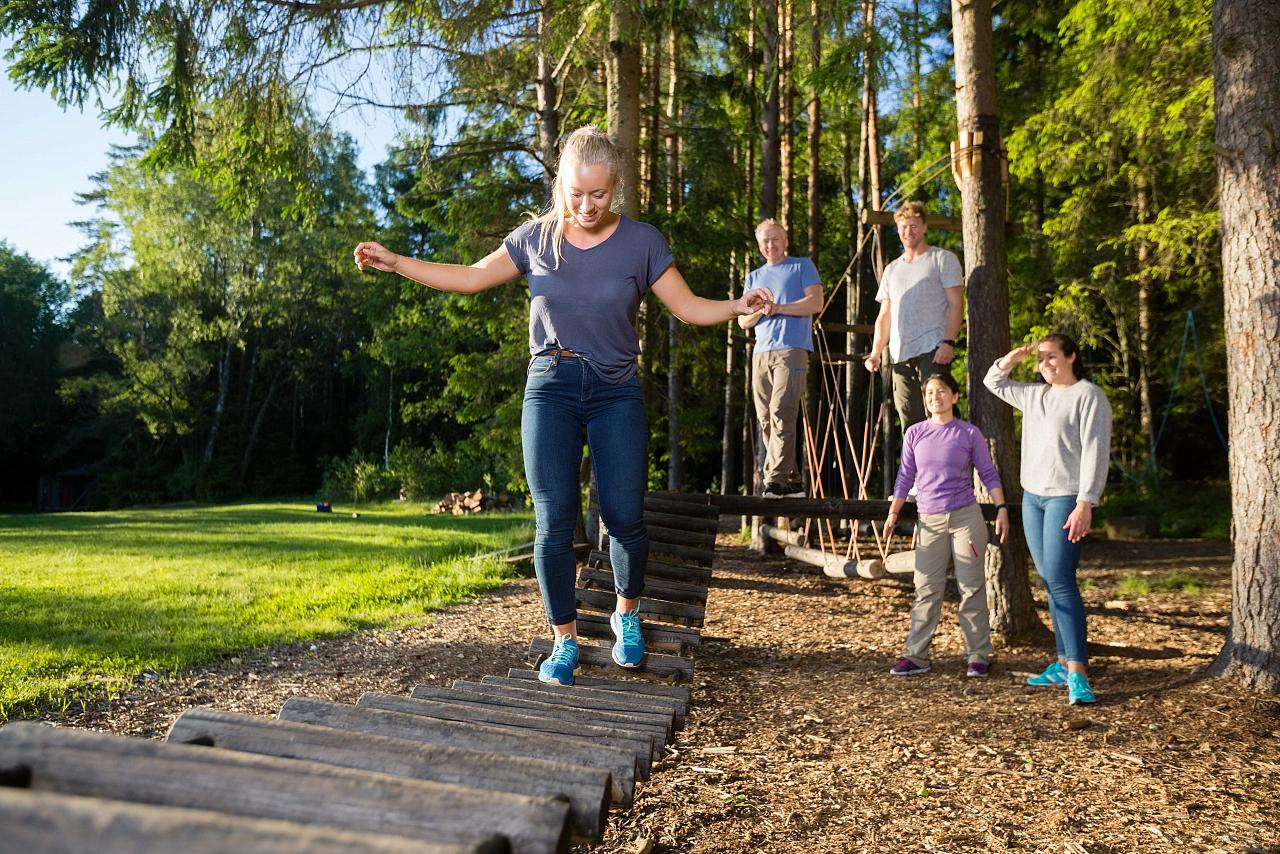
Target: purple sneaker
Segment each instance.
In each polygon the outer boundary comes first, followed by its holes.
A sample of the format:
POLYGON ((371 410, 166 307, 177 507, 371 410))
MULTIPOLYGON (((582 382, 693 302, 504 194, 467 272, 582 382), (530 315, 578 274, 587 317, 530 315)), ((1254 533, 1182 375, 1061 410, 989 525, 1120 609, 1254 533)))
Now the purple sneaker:
POLYGON ((909 676, 922 675, 930 671, 930 667, 928 664, 921 665, 917 664, 907 657, 904 657, 899 659, 889 672, 895 676, 909 676))
POLYGON ((989 666, 987 662, 977 660, 968 662, 966 677, 983 678, 989 677, 989 666))

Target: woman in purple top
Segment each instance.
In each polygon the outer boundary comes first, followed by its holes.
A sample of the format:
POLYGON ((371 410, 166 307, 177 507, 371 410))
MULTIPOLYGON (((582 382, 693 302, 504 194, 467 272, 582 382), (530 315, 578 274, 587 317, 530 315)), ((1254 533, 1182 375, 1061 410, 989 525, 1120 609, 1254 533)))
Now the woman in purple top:
POLYGON ((905 652, 890 671, 893 676, 922 675, 930 670, 928 650, 940 618, 949 556, 954 559, 955 575, 962 596, 958 616, 966 647, 968 677, 987 677, 991 647, 983 558, 988 541, 986 525, 974 494, 972 475, 974 468, 998 506, 995 529, 1002 543, 1006 539, 1009 524, 1002 486, 982 433, 975 426, 954 416, 954 408, 959 396, 959 386, 950 374, 937 374, 927 381, 922 395, 929 418, 910 427, 905 433, 901 464, 885 528, 893 527, 913 485, 916 489, 919 533, 915 555, 915 598, 905 652))
POLYGON ((651 289, 674 316, 689 324, 709 326, 769 307, 769 291, 756 288, 736 300, 710 300, 694 295, 675 266, 670 247, 655 228, 614 213, 621 171, 616 147, 601 130, 584 126, 565 140, 550 205, 544 213, 514 230, 496 250, 471 266, 427 262, 398 255, 373 242, 359 243, 354 252, 356 265, 399 274, 440 291, 473 294, 526 275, 530 286, 530 360, 522 412, 522 442, 526 474, 536 513, 535 568, 556 646, 538 671, 541 681, 572 685, 578 665, 572 537, 577 519, 584 433, 596 475, 602 520, 608 528, 617 605, 610 621, 615 637, 611 656, 621 667, 637 667, 645 654, 638 609, 648 554, 648 537, 643 516, 643 496, 648 470, 644 405, 636 372, 637 340, 635 324, 640 299, 651 289))

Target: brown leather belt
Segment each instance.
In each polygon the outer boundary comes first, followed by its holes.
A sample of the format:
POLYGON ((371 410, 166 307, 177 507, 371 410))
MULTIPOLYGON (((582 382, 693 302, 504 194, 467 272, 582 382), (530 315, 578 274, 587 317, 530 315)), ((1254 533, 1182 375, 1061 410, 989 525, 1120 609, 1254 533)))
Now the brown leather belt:
POLYGON ((561 358, 579 358, 578 354, 566 349, 560 348, 553 348, 542 355, 548 355, 561 358))

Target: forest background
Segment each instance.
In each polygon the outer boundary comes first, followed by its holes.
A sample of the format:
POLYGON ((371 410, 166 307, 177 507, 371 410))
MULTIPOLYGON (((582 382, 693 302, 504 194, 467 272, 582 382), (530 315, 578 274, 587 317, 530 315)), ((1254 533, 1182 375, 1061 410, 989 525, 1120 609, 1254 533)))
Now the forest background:
MULTIPOLYGON (((916 197, 941 217, 961 212, 947 157, 956 126, 949 4, 922 0, 778 0, 774 2, 643 2, 629 19, 602 2, 397 2, 83 4, 0 2, 0 33, 13 39, 11 75, 70 104, 99 104, 108 119, 139 134, 85 194, 84 240, 66 281, 0 243, 0 421, 0 502, 11 508, 34 506, 40 476, 79 471, 95 478, 97 506, 317 493, 330 499, 371 499, 404 490, 414 500, 461 488, 522 489, 518 420, 526 350, 527 291, 517 284, 472 297, 445 296, 404 280, 359 274, 349 259, 355 242, 374 237, 402 253, 465 264, 480 258, 544 200, 559 138, 581 124, 639 123, 639 143, 625 190, 629 209, 667 234, 690 286, 709 298, 740 292, 746 272, 760 262, 751 233, 760 217, 775 216, 790 228, 792 253, 813 256, 828 290, 827 323, 867 323, 874 317, 875 267, 898 251, 891 225, 872 234, 862 215, 916 197), (311 107, 318 92, 403 113, 408 127, 368 183, 351 143, 311 107), (609 116, 611 86, 638 92, 638 113, 609 116)), ((1214 155, 1209 1, 1007 0, 995 5, 1000 121, 1008 152, 1010 326, 1015 341, 1059 328, 1077 335, 1116 412, 1113 483, 1135 493, 1226 476, 1226 450, 1214 415, 1225 424, 1221 254, 1214 155)), ((642 375, 650 416, 651 487, 736 492, 750 476, 750 415, 743 390, 746 340, 730 331, 682 329, 653 302, 641 313, 642 375)), ((856 420, 870 380, 855 362, 844 383, 856 420)), ((828 333, 831 352, 864 353, 865 336, 828 333)), ((933 230, 930 241, 963 253, 958 234, 933 230)))

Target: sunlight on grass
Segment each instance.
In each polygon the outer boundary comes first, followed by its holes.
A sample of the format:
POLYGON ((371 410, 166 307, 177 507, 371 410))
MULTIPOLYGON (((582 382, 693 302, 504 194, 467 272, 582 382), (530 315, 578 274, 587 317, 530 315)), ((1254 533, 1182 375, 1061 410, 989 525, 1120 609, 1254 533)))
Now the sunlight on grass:
POLYGON ((1127 573, 1120 581, 1117 587, 1118 593, 1123 596, 1139 596, 1151 593, 1151 586, 1148 581, 1132 573, 1127 573))
POLYGON ((420 620, 424 613, 498 586, 514 574, 497 560, 469 560, 472 555, 532 540, 529 513, 469 517, 429 516, 419 507, 393 503, 361 509, 360 516, 318 513, 304 504, 265 503, 72 514, 0 517, 0 720, 32 712, 38 702, 62 704, 124 689, 133 677, 146 670, 167 671, 252 648, 420 620))
POLYGON ((1203 592, 1207 586, 1205 581, 1180 571, 1175 571, 1157 578, 1145 578, 1129 572, 1122 578, 1117 586, 1118 594, 1125 596, 1138 596, 1147 595, 1155 591, 1174 592, 1182 592, 1196 594, 1203 592))
POLYGON ((1164 577, 1156 580, 1152 584, 1152 588, 1156 590, 1177 591, 1194 594, 1202 593, 1208 587, 1205 581, 1180 571, 1175 571, 1164 577))

